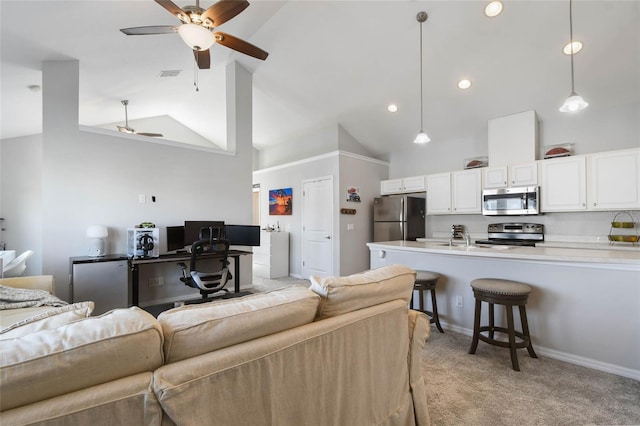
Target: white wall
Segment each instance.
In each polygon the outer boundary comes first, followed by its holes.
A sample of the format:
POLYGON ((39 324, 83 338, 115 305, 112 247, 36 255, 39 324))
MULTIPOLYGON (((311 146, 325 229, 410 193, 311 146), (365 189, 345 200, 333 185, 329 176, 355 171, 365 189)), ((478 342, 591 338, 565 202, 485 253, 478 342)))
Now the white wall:
POLYGON ((380 180, 386 179, 388 172, 388 163, 382 161, 343 152, 339 157, 340 167, 338 191, 339 195, 339 202, 338 211, 342 208, 356 210, 356 215, 341 214, 337 237, 340 244, 340 275, 348 275, 369 269, 369 253, 365 243, 373 241, 373 199, 380 194, 380 180), (347 201, 347 187, 356 187, 360 189, 359 195, 361 199, 360 203, 347 201), (348 230, 349 224, 353 225, 353 230, 348 230))
MULTIPOLYGON (((282 231, 290 232, 289 245, 289 270, 291 276, 302 277, 302 180, 320 177, 333 176, 334 186, 337 190, 339 167, 337 155, 333 154, 313 158, 276 167, 254 171, 253 176, 253 184, 260 184, 260 224, 262 229, 268 225, 279 225, 282 231), (281 215, 273 216, 269 215, 268 202, 268 194, 271 189, 292 188, 292 215, 281 215)), ((338 239, 334 237, 334 266, 339 270, 339 252, 338 239)), ((336 232, 339 221, 337 210, 334 214, 334 236, 336 232)), ((338 205, 337 194, 334 198, 334 206, 338 205)))
POLYGON ((8 249, 15 250, 17 255, 28 249, 34 250, 34 254, 27 263, 25 274, 32 275, 41 274, 42 256, 42 200, 41 195, 42 139, 41 135, 33 135, 20 138, 13 138, 0 141, 3 161, 0 168, 2 207, 0 211, 0 217, 5 218, 4 225, 6 229, 2 235, 2 241, 6 242, 8 249))
MULTIPOLYGON (((539 128, 538 159, 543 159, 545 146, 566 143, 574 143, 574 153, 578 155, 629 148, 640 147, 640 102, 629 105, 601 106, 591 105, 586 109, 575 114, 558 113, 551 117, 538 117, 539 128)), ((426 145, 416 145, 408 141, 397 146, 390 156, 390 178, 438 173, 463 169, 463 159, 488 155, 487 125, 472 137, 454 140, 440 140, 434 139, 426 145)))
MULTIPOLYGON (((69 257, 86 255, 85 227, 94 223, 107 225, 110 233, 108 250, 112 253, 126 253, 126 229, 144 221, 153 221, 157 226, 178 225, 185 220, 223 220, 236 223, 251 223, 251 178, 252 160, 251 137, 251 74, 235 63, 227 67, 228 90, 236 100, 229 102, 228 125, 228 145, 236 147, 236 154, 197 151, 138 140, 78 131, 78 61, 44 62, 43 75, 43 133, 41 146, 37 137, 3 141, 2 174, 20 172, 22 160, 31 159, 22 173, 33 193, 31 199, 25 198, 25 193, 8 187, 5 176, 2 194, 4 210, 13 212, 6 220, 15 224, 16 234, 11 235, 11 244, 17 246, 40 240, 42 265, 31 262, 31 272, 55 275, 57 294, 64 299, 68 298, 69 257), (40 151, 42 156, 41 173, 35 159, 40 151), (32 235, 32 229, 41 225, 43 230, 38 235, 32 235), (138 202, 138 194, 147 195, 147 203, 138 202), (157 196, 157 202, 151 202, 151 195, 157 196)), ((162 228, 160 250, 165 250, 164 232, 162 228)))

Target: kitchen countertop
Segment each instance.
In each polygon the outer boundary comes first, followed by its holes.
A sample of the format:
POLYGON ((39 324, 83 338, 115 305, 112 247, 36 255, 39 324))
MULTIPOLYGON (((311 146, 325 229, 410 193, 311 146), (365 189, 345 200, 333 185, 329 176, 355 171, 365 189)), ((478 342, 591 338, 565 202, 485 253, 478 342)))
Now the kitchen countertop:
POLYGON ((376 242, 366 243, 371 250, 378 249, 390 249, 404 251, 421 252, 438 254, 509 259, 548 261, 559 262, 595 263, 617 265, 627 265, 640 270, 640 250, 619 250, 604 248, 595 248, 553 247, 545 246, 527 247, 492 245, 493 246, 472 244, 469 248, 462 243, 457 243, 450 247, 447 240, 425 240, 421 241, 398 241, 376 242))

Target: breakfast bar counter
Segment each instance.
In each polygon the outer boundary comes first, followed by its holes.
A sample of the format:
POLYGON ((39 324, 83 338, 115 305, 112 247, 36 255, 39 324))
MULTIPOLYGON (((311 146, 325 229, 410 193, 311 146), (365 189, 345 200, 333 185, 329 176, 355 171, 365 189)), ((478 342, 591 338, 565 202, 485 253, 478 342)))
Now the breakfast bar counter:
POLYGON ((640 247, 635 250, 624 250, 608 249, 600 247, 592 249, 586 248, 551 247, 547 246, 537 247, 523 247, 504 245, 494 245, 472 244, 468 246, 462 243, 457 242, 450 246, 447 241, 396 241, 369 243, 367 244, 372 252, 378 250, 392 249, 402 251, 432 253, 457 256, 463 256, 482 257, 496 259, 510 259, 555 262, 575 262, 577 266, 581 264, 593 264, 610 265, 614 268, 628 268, 632 270, 640 271, 640 247))
MULTIPOLYGON (((640 380, 640 249, 623 250, 602 248, 534 247, 495 246, 457 244, 450 246, 446 240, 428 241, 395 241, 368 243, 371 268, 398 263, 407 265, 416 270, 429 270, 442 275, 437 288, 439 318, 445 329, 471 336, 473 327, 474 299, 470 281, 479 278, 498 278, 514 280, 529 284, 533 289, 527 305, 527 313, 533 344, 543 363, 545 356, 640 380)), ((504 321, 505 312, 497 307, 497 322, 504 321)))

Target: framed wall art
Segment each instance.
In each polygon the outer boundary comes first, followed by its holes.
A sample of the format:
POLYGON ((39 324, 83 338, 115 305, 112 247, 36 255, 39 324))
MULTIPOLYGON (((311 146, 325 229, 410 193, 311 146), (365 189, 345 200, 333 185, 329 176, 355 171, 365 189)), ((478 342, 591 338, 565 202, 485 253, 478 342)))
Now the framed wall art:
POLYGON ((292 215, 292 188, 285 188, 279 189, 269 190, 269 215, 292 215))

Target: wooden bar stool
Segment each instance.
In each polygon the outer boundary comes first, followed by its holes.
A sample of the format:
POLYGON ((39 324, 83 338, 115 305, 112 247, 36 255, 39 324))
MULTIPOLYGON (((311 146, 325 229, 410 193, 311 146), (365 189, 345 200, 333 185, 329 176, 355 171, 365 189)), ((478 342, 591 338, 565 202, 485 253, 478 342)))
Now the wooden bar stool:
POLYGON ((479 340, 498 346, 509 348, 511 357, 512 366, 515 371, 520 371, 516 349, 526 348, 531 357, 537 358, 532 346, 529 333, 525 307, 531 287, 523 283, 509 280, 484 278, 471 281, 475 299, 475 312, 473 338, 468 354, 475 354, 479 340), (494 304, 505 305, 507 317, 507 328, 494 326, 494 304), (480 326, 481 310, 482 301, 489 303, 489 326, 480 326), (519 306, 522 328, 522 332, 515 331, 513 316, 513 306, 519 306), (508 342, 494 339, 494 331, 508 333, 508 342), (488 336, 481 334, 488 331, 488 336), (521 340, 516 342, 516 336, 521 340))
MULTIPOLYGON (((428 271, 416 271, 416 277, 413 289, 419 291, 419 308, 417 310, 426 314, 430 317, 430 323, 435 323, 438 330, 442 333, 444 333, 439 321, 436 297, 436 285, 440 275, 434 272, 428 271), (431 291, 432 311, 425 310, 424 305, 424 291, 431 291)), ((413 298, 412 296, 411 305, 413 309, 413 298)))

